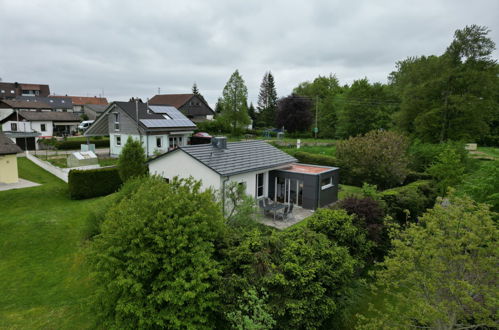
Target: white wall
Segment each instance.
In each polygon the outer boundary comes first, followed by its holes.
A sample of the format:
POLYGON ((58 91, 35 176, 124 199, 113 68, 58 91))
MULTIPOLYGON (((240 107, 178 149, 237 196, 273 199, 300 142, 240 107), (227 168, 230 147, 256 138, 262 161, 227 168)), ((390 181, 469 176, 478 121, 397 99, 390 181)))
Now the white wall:
POLYGON ((232 176, 228 180, 233 181, 240 183, 245 181, 246 187, 246 194, 256 199, 256 175, 259 173, 264 173, 264 196, 267 197, 268 195, 268 169, 263 171, 257 171, 244 173, 232 176))
POLYGON ((17 123, 17 131, 22 132, 39 132, 43 136, 53 136, 53 125, 51 121, 35 121, 31 122, 25 121, 6 121, 2 126, 2 131, 11 131, 11 123, 17 123), (41 125, 45 123, 46 131, 41 132, 41 125))
POLYGON ((220 175, 201 163, 197 161, 181 150, 177 150, 167 155, 157 159, 149 163, 149 172, 152 174, 160 175, 161 177, 171 179, 176 176, 180 178, 188 178, 191 176, 197 180, 202 180, 202 185, 203 189, 212 188, 218 190, 221 186, 221 179, 220 175))
MULTIPOLYGON (((170 135, 164 134, 162 135, 142 135, 141 140, 144 148, 147 152, 147 156, 154 156, 156 151, 163 153, 167 152, 169 147, 169 139, 170 135), (157 137, 162 137, 162 147, 158 149, 156 142, 157 137)), ((135 140, 139 141, 139 135, 132 134, 128 134, 110 133, 110 143, 111 155, 117 157, 120 153, 128 138, 130 136, 135 140), (117 146, 115 136, 117 135, 121 136, 121 146, 117 146)), ((182 137, 182 145, 186 145, 190 134, 185 134, 183 135, 171 135, 177 137, 182 137)))

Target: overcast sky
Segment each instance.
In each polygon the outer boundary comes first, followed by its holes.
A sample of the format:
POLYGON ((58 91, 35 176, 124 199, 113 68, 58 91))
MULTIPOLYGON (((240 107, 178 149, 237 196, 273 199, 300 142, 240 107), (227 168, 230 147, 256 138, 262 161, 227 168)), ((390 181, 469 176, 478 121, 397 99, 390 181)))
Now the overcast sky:
POLYGON ((250 101, 256 102, 260 83, 265 72, 270 69, 274 75, 279 96, 286 96, 301 82, 314 79, 318 75, 336 74, 342 84, 350 84, 353 80, 365 77, 372 81, 386 82, 387 75, 394 70, 396 61, 418 55, 441 54, 450 43, 455 30, 471 24, 486 25, 492 30, 490 37, 499 45, 499 0, 359 1, 306 1, 198 0, 180 1, 70 0, 60 1, 0 0, 0 76, 4 82, 48 83, 52 93, 89 96, 103 94, 110 100, 128 100, 131 96, 151 97, 161 89, 161 93, 190 93, 193 82, 197 82, 199 88, 210 104, 214 105, 231 73, 238 68, 248 87, 250 101))

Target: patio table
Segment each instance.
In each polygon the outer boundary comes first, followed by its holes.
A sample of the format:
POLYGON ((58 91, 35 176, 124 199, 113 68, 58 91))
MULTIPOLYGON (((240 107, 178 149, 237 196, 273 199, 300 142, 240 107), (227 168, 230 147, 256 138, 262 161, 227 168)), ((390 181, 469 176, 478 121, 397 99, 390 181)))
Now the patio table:
POLYGON ((265 211, 269 211, 273 212, 274 216, 274 221, 276 217, 276 211, 280 210, 285 208, 285 204, 277 203, 272 203, 274 204, 264 206, 263 208, 265 211))

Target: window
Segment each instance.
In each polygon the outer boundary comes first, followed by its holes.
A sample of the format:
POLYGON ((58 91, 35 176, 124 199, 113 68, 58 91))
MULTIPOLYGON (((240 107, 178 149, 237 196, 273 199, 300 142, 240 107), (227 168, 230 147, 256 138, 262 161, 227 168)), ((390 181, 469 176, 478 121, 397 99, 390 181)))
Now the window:
POLYGON ((263 197, 264 193, 264 173, 260 173, 256 175, 256 198, 263 197))
POLYGON ((40 126, 41 132, 45 132, 46 130, 46 124, 41 124, 40 126))
POLYGON ((182 146, 182 137, 170 137, 169 140, 169 147, 170 149, 174 149, 180 146, 182 146))
POLYGON ((17 131, 17 123, 11 123, 11 131, 17 131))
POLYGON ((10 91, 12 95, 13 94, 16 92, 13 90, 10 91))
POLYGON ((164 180, 167 184, 170 183, 170 179, 168 178, 164 178, 164 180))
POLYGON ((120 120, 119 115, 119 113, 114 113, 114 127, 115 131, 119 131, 120 129, 119 118, 120 120))
POLYGON ((115 145, 117 146, 121 146, 121 137, 120 135, 116 135, 115 138, 115 145))
POLYGON ((5 90, 0 90, 1 93, 5 93, 5 90))
POLYGON ((157 148, 161 148, 162 146, 162 137, 157 137, 156 140, 156 144, 157 148))
POLYGON ((321 190, 327 189, 333 186, 333 177, 331 176, 332 177, 323 178, 321 181, 321 190))

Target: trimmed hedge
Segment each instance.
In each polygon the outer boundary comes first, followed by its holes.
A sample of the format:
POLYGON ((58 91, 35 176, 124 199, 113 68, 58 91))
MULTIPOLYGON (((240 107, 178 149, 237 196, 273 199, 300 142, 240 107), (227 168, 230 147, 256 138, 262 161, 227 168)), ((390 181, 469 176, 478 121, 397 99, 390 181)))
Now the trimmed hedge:
POLYGON ((335 167, 338 166, 336 158, 331 156, 324 155, 311 153, 307 152, 298 151, 291 154, 293 156, 298 159, 299 162, 304 163, 319 165, 335 167))
POLYGON ((83 199, 107 195, 117 191, 120 187, 122 183, 117 167, 108 167, 89 170, 71 170, 69 173, 68 182, 70 195, 71 199, 83 199))
MULTIPOLYGON (((86 144, 86 141, 67 139, 69 140, 60 141, 55 144, 55 147, 59 150, 79 150, 81 145, 82 144, 86 144)), ((96 149, 97 148, 109 148, 109 139, 105 138, 107 139, 97 139, 99 140, 91 139, 90 142, 91 144, 95 144, 96 149)))
POLYGON ((386 203, 387 209, 387 213, 400 223, 405 223, 408 221, 416 221, 418 217, 428 209, 434 206, 434 203, 437 196, 435 188, 430 180, 419 180, 404 186, 390 189, 381 192, 381 199, 386 203))

